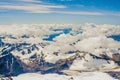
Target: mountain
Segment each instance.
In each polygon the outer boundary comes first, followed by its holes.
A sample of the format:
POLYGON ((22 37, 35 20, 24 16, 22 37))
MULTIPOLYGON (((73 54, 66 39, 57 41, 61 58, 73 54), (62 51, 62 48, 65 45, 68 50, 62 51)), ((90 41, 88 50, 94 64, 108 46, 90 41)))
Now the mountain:
POLYGON ((17 24, 11 25, 1 25, 0 28, 0 74, 5 75, 14 75, 12 76, 18 75, 22 73, 35 72, 39 72, 43 74, 48 73, 56 73, 65 74, 61 72, 64 70, 83 71, 102 71, 114 69, 120 67, 120 46, 119 37, 114 39, 113 35, 120 35, 120 26, 110 25, 105 24, 103 25, 99 25, 87 23, 87 24, 74 25, 70 24, 66 24, 62 25, 58 24, 44 25, 46 24, 27 24, 15 25, 17 24))

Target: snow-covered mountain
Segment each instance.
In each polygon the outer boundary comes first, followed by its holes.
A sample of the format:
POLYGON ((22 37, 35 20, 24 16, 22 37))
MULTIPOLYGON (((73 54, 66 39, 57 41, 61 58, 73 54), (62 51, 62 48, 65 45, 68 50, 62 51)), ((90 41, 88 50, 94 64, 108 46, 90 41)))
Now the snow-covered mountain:
POLYGON ((62 70, 83 71, 109 71, 113 69, 120 68, 120 26, 103 24, 105 25, 98 25, 90 23, 86 23, 86 24, 75 25, 71 24, 62 24, 64 25, 58 24, 22 24, 4 25, 0 25, 0 74, 6 75, 10 74, 13 75, 17 75, 26 72, 31 72, 52 73, 58 73, 64 71, 62 70))

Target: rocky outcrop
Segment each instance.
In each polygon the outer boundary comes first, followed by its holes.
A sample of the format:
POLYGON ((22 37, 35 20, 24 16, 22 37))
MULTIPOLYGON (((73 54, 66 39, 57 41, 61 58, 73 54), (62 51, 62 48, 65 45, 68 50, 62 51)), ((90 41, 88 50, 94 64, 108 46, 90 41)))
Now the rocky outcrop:
POLYGON ((22 67, 19 63, 17 59, 11 54, 8 55, 1 58, 0 59, 0 74, 7 75, 17 75, 24 72, 22 67))
POLYGON ((117 62, 120 62, 120 54, 118 53, 116 54, 112 54, 112 59, 117 62))

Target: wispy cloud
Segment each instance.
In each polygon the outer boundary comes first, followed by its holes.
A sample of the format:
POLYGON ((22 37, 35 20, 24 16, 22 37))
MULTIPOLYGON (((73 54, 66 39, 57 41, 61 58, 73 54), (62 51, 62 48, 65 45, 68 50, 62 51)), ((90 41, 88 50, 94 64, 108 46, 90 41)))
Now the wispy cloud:
POLYGON ((59 11, 55 13, 69 14, 73 14, 82 15, 105 15, 103 13, 97 12, 90 12, 80 11, 76 12, 70 11, 72 12, 68 11, 59 11))
POLYGON ((18 1, 30 2, 43 2, 40 0, 20 0, 18 1))
POLYGON ((47 5, 33 4, 28 4, 26 5, 4 5, 0 6, 0 8, 5 9, 19 10, 22 10, 26 12, 33 13, 54 13, 65 14, 69 14, 82 15, 103 15, 103 13, 97 12, 87 12, 79 11, 75 12, 71 11, 57 11, 52 9, 55 9, 66 8, 66 6, 61 6, 51 5, 47 5))
MULTIPOLYGON (((30 13, 53 13, 66 14, 70 14, 85 15, 104 15, 102 13, 98 12, 87 12, 79 11, 75 12, 71 11, 61 11, 58 9, 64 9, 68 7, 61 5, 50 5, 36 4, 35 3, 23 4, 15 5, 14 3, 13 5, 4 3, 5 4, 1 4, 0 7, 0 9, 4 9, 15 10, 20 10, 30 13), (53 10, 56 9, 58 10, 53 10)), ((21 0, 22 1, 35 2, 38 0, 21 0)))
MULTIPOLYGON (((19 10, 31 13, 49 13, 53 10, 51 9, 54 9, 66 8, 66 6, 58 5, 48 5, 38 4, 32 3, 18 4, 17 5, 13 4, 1 3, 0 2, 1 6, 0 4, 0 9, 4 9, 5 11, 5 9, 10 10, 19 10)), ((31 1, 26 0, 22 0, 20 1, 24 1, 33 2, 38 0, 29 0, 31 1)))
POLYGON ((113 14, 109 14, 115 16, 120 16, 120 13, 111 13, 113 14))
POLYGON ((62 1, 73 1, 71 0, 59 0, 62 1))
MULTIPOLYGON (((64 9, 68 9, 68 7, 63 5, 59 5, 47 4, 42 1, 44 0, 14 0, 19 2, 21 3, 16 4, 15 5, 13 1, 13 3, 4 2, 0 2, 0 11, 12 10, 16 10, 23 11, 29 13, 50 13, 65 14, 80 15, 99 15, 97 16, 103 15, 107 15, 120 16, 120 13, 111 13, 97 12, 83 11, 72 11, 62 10, 64 9)), ((72 1, 70 0, 60 0, 63 1, 72 1)))

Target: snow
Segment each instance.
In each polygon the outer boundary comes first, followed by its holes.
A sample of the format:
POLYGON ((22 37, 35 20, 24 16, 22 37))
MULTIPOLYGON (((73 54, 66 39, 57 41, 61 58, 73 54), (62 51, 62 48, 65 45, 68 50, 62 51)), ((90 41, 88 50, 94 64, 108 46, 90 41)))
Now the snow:
POLYGON ((116 41, 115 41, 112 39, 107 38, 104 36, 99 36, 95 37, 92 37, 86 38, 79 42, 75 45, 76 48, 82 51, 87 51, 93 53, 91 52, 95 52, 93 51, 101 47, 106 48, 114 48, 115 49, 120 47, 120 43, 116 41), (86 44, 87 44, 87 45, 86 46, 86 44))
POLYGON ((73 64, 71 65, 69 69, 72 70, 87 70, 87 67, 83 65, 85 62, 85 60, 74 60, 73 64))
POLYGON ((101 59, 95 59, 88 54, 84 57, 86 58, 82 60, 78 59, 74 60, 72 64, 69 69, 72 70, 84 71, 88 71, 101 70, 106 69, 106 70, 114 68, 118 65, 116 64, 112 61, 109 61, 109 64, 108 61, 101 59))
MULTIPOLYGON (((11 51, 10 53, 16 57, 16 56, 20 57, 21 61, 27 64, 30 62, 30 57, 34 55, 34 54, 41 55, 42 51, 45 56, 45 61, 51 63, 55 63, 61 59, 66 59, 70 58, 76 54, 78 54, 85 58, 80 59, 76 58, 70 66, 69 64, 69 69, 67 70, 82 71, 93 71, 110 70, 115 68, 119 66, 116 64, 113 59, 112 61, 113 54, 120 54, 120 42, 113 39, 107 36, 118 35, 120 35, 120 25, 113 25, 103 24, 99 25, 91 23, 87 23, 85 24, 81 24, 77 25, 73 24, 22 24, 4 25, 0 25, 0 37, 4 38, 0 38, 1 42, 1 46, 0 48, 1 52, 5 47, 8 50, 14 46, 8 46, 6 45, 7 43, 16 45, 18 44, 25 43, 29 44, 26 49, 25 47, 27 46, 23 45, 20 47, 20 51, 16 49, 11 51), (111 60, 109 60, 93 58, 90 54, 92 54, 98 57, 102 57, 99 55, 103 54, 111 58, 111 60), (52 39, 52 41, 47 40, 43 40, 51 34, 56 34, 56 33, 60 34, 52 39), (67 34, 62 31, 55 32, 54 29, 65 29, 67 28, 71 29, 71 30, 67 32, 67 34), (33 45, 37 46, 38 49, 33 50, 32 51, 30 47, 33 45), (22 38, 23 34, 28 36, 28 38, 22 38), (30 49, 32 53, 28 54, 28 53, 28 49, 30 49), (22 51, 26 51, 24 55, 23 56, 22 51), (70 51, 73 51, 73 54, 69 54, 70 51), (58 52, 58 55, 53 54, 58 52), (4 44, 4 46, 2 46, 2 41, 4 44), (15 37, 15 39, 10 37, 15 37), (43 44, 43 46, 41 45, 39 44, 43 44), (74 52, 77 51, 79 52, 74 52)), ((71 76, 62 75, 54 74, 47 74, 43 75, 36 73, 28 73, 26 74, 22 74, 16 77, 14 77, 14 80, 34 80, 32 79, 38 80, 42 79, 43 80, 69 80, 71 76)), ((73 76, 75 80, 115 80, 105 73, 99 72, 88 72, 84 73, 80 73, 76 75, 73 76)))
POLYGON ((13 80, 116 80, 118 79, 114 79, 107 74, 106 73, 98 72, 82 72, 84 73, 79 73, 75 75, 71 76, 62 75, 54 74, 47 74, 43 75, 36 73, 29 73, 23 74, 13 77, 13 80), (71 79, 72 76, 73 79, 71 79))

